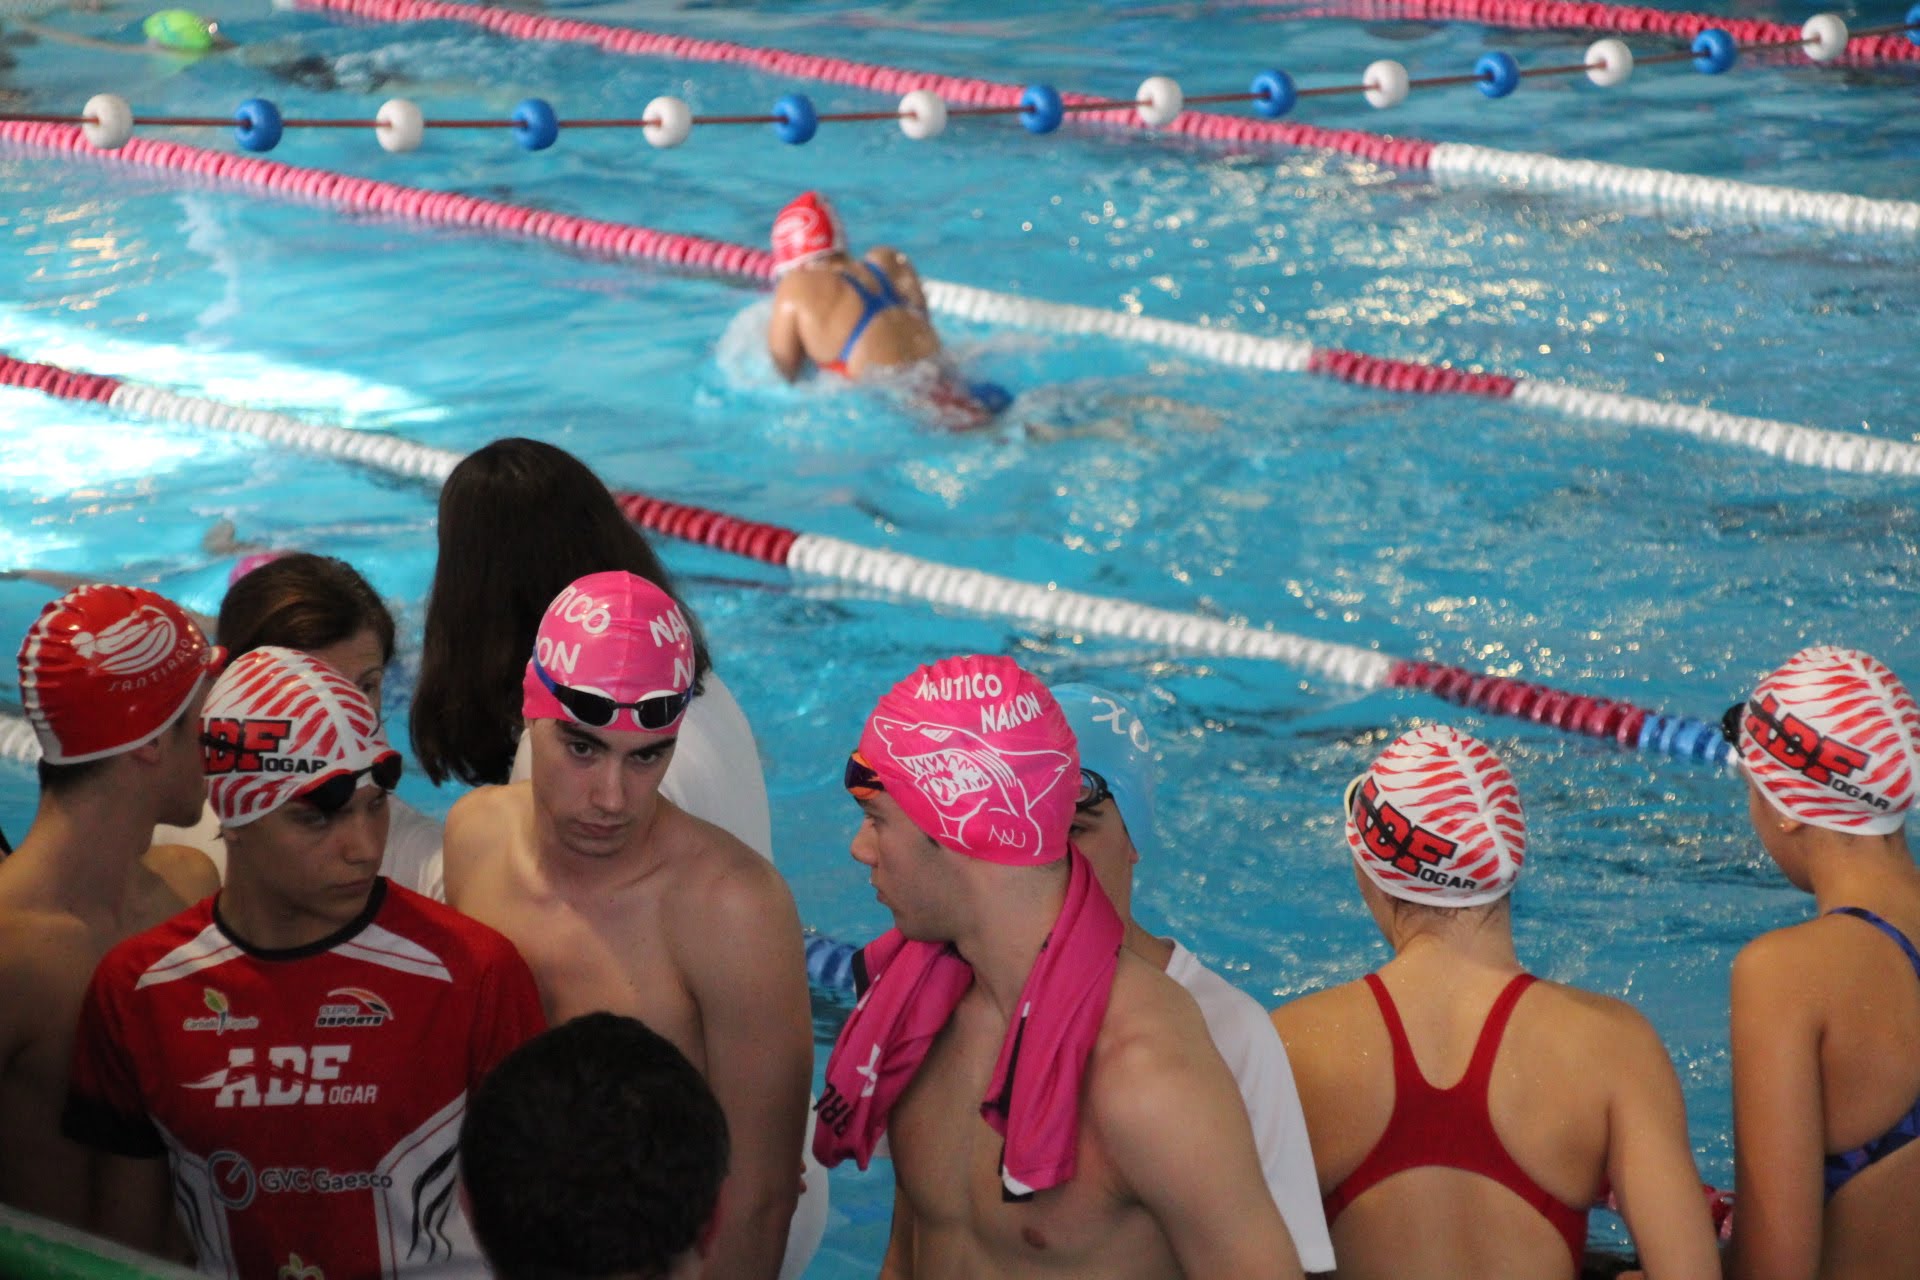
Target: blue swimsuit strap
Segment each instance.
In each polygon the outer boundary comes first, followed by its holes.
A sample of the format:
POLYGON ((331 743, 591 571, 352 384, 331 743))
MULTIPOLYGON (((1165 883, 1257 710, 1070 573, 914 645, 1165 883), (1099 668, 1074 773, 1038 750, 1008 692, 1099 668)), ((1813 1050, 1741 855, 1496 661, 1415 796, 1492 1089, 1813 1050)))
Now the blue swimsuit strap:
MULTIPOLYGON (((1848 1151, 1829 1155, 1825 1158, 1823 1171, 1826 1198, 1830 1199, 1837 1191, 1862 1170, 1920 1137, 1920 1098, 1911 1109, 1881 1136, 1848 1151)), ((1841 907, 1827 913, 1848 915, 1871 924, 1899 945, 1920 979, 1920 952, 1899 929, 1868 909, 1854 907, 1841 907)))
POLYGON ((845 365, 866 328, 877 315, 903 304, 887 274, 868 264, 864 264, 872 272, 878 284, 878 289, 870 290, 850 271, 841 271, 842 277, 861 299, 863 304, 863 313, 850 333, 838 358, 838 363, 845 365))

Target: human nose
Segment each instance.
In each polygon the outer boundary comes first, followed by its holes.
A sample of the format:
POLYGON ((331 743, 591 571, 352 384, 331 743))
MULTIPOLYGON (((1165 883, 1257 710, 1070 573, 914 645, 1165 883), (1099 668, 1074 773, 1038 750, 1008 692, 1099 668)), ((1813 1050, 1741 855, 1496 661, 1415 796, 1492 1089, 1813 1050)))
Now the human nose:
POLYGON ((871 820, 863 819, 851 842, 850 851, 855 861, 870 868, 877 865, 878 853, 878 843, 871 820))
POLYGON ((616 755, 609 759, 602 760, 593 772, 590 783, 588 797, 593 806, 600 812, 614 814, 622 812, 625 806, 625 787, 626 779, 622 762, 616 755))
POLYGON ((365 812, 351 814, 340 824, 340 850, 343 860, 353 866, 378 865, 384 857, 385 834, 384 826, 376 821, 373 815, 365 812))

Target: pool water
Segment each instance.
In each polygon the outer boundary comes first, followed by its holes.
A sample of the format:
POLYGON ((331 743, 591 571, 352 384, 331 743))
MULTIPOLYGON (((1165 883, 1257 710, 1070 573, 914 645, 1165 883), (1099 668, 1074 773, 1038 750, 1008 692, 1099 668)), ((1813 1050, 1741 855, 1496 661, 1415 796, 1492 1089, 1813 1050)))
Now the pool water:
MULTIPOLYGON (((1707 719, 1804 643, 1851 643, 1918 681, 1915 481, 1822 472, 1703 442, 1463 398, 1431 400, 1214 364, 1108 338, 941 323, 965 366, 1020 393, 1002 427, 949 436, 857 390, 780 384, 759 352, 765 300, 747 287, 513 241, 343 213, 142 170, 0 147, 0 351, 467 450, 508 433, 572 448, 616 485, 971 568, 1532 680, 1707 719)), ((627 131, 576 131, 535 155, 497 134, 432 134, 421 153, 390 158, 361 130, 290 132, 275 159, 758 245, 779 205, 807 186, 834 197, 857 244, 894 243, 934 279, 1911 441, 1915 242, 1411 176, 1348 157, 1075 127, 1035 139, 1005 119, 961 122, 926 144, 884 125, 826 126, 807 148, 782 147, 763 129, 698 129, 684 149, 658 153, 627 131)), ((1542 975, 1625 997, 1651 1017, 1676 1059, 1702 1176, 1731 1183, 1725 973, 1744 939, 1809 911, 1748 836, 1741 790, 1725 775, 1392 691, 1361 693, 1271 664, 1102 641, 799 579, 705 549, 663 544, 759 737, 775 809, 777 854, 808 925, 856 941, 889 923, 845 850, 856 821, 836 764, 877 696, 918 663, 958 650, 1008 651, 1048 680, 1105 683, 1144 705, 1162 758, 1157 856, 1139 869, 1138 911, 1268 1005, 1357 975, 1386 956, 1356 896, 1338 832, 1340 788, 1402 728, 1442 719, 1483 737, 1512 764, 1528 808, 1531 859, 1516 899, 1520 953, 1542 975)), ((4 391, 0 563, 144 582, 211 613, 230 565, 200 545, 219 518, 247 539, 346 557, 398 605, 411 664, 435 551, 432 491, 361 467, 4 391)), ((1374 58, 1400 58, 1416 76, 1465 72, 1485 49, 1510 48, 1524 65, 1577 61, 1591 35, 1497 34, 1471 24, 1289 20, 1257 5, 916 4, 786 4, 761 10, 588 3, 572 17, 1122 96, 1149 73, 1174 74, 1191 94, 1238 89, 1267 64, 1307 85, 1354 81, 1374 58)), ((536 94, 567 115, 630 115, 668 91, 711 113, 758 111, 797 88, 828 110, 888 106, 878 95, 751 72, 509 42, 457 24, 379 26, 224 2, 206 6, 247 48, 204 63, 22 44, 0 85, 51 111, 112 89, 141 111, 215 114, 258 92, 301 114, 363 117, 394 92, 417 97, 431 118, 496 114, 536 94), (267 64, 317 54, 343 86, 329 93, 276 81, 267 64)), ((1773 60, 1714 77, 1648 66, 1620 89, 1531 80, 1503 103, 1464 88, 1420 92, 1388 114, 1346 96, 1303 103, 1298 120, 1856 194, 1915 198, 1915 69, 1820 69, 1773 60)), ((890 1177, 836 1171, 831 1226, 811 1276, 871 1276, 885 1243, 890 1177)), ((49 589, 0 580, 0 634, 22 634, 49 589)), ((23 831, 34 800, 30 773, 0 767, 0 826, 23 831)), ((61 30, 132 39, 130 10, 49 17, 61 30)), ((434 812, 455 798, 410 777, 402 790, 434 812)), ((1739 13, 1798 22, 1813 11, 1760 3, 1739 13)))

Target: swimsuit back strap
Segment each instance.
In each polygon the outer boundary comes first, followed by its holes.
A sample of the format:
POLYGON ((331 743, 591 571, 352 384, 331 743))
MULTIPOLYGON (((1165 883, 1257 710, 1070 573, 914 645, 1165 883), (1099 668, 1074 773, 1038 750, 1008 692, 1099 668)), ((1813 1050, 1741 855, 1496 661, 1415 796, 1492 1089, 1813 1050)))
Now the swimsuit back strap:
POLYGON ((1485 1100, 1491 1080, 1492 1067, 1514 1009, 1519 999, 1537 979, 1532 974, 1522 973, 1513 978, 1497 997, 1483 1026, 1467 1070, 1455 1088, 1485 1100))
MULTIPOLYGON (((1825 1197, 1830 1200, 1838 1190, 1863 1170, 1920 1137, 1920 1099, 1884 1133, 1866 1143, 1846 1151, 1827 1155, 1823 1162, 1823 1178, 1825 1197)), ((1875 913, 1865 908, 1847 906, 1833 909, 1826 914, 1851 916, 1872 925, 1899 945, 1915 972, 1920 978, 1920 953, 1902 931, 1875 913)))
POLYGON ((1847 915, 1871 924, 1899 945, 1916 973, 1916 977, 1920 977, 1920 952, 1901 930, 1869 909, 1850 906, 1845 906, 1831 909, 1827 915, 1847 915))

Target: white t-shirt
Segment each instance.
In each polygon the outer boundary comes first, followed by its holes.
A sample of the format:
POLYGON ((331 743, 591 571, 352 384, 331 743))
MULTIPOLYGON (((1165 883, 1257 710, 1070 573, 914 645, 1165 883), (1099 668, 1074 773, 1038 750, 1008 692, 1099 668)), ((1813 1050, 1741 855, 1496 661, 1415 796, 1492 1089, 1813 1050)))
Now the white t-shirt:
MULTIPOLYGON (((770 809, 764 777, 750 725, 734 697, 715 672, 709 671, 703 682, 703 692, 692 701, 682 721, 673 754, 660 792, 682 809, 725 830, 773 862, 770 809)), ((531 777, 531 741, 522 733, 509 780, 517 783, 531 777)))
POLYGON ((1284 1046, 1266 1011, 1254 1000, 1206 967, 1176 940, 1167 970, 1197 1001, 1215 1045, 1232 1072, 1245 1100, 1270 1193, 1278 1206, 1306 1272, 1333 1272, 1334 1256, 1319 1190, 1303 1111, 1284 1046))
MULTIPOLYGON (((445 901, 441 872, 442 825, 394 795, 388 800, 389 830, 381 871, 389 880, 439 901, 445 901)), ((157 826, 152 840, 156 844, 182 844, 198 849, 210 857, 224 882, 226 867, 226 846, 210 807, 204 806, 200 820, 192 827, 157 826)))

